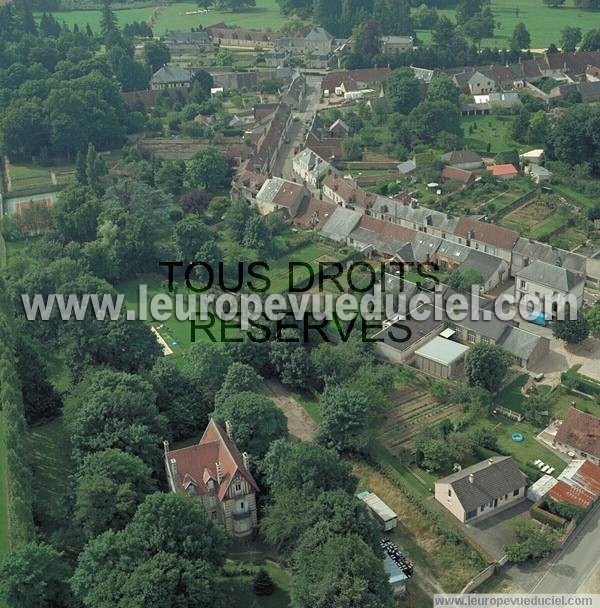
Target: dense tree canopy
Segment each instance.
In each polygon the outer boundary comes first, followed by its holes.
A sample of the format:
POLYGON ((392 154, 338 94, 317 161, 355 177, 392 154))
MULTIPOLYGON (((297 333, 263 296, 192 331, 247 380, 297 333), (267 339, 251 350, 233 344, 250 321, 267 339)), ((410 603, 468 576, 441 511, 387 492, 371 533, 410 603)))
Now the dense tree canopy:
POLYGON ((507 371, 512 361, 512 356, 506 351, 499 346, 482 342, 479 342, 468 351, 465 362, 465 370, 468 381, 472 386, 478 386, 487 390, 492 393, 497 391, 501 386, 507 371))

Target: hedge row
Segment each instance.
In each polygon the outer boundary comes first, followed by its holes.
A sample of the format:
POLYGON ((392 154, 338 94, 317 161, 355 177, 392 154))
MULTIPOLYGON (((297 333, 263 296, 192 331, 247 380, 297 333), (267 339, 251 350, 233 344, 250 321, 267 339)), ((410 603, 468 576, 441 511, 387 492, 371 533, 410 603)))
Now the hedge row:
POLYGON ((576 369, 573 368, 561 374, 561 383, 566 387, 570 389, 574 389, 594 397, 600 396, 600 383, 595 382, 578 373, 576 369))
MULTIPOLYGON (((0 434, 1 447, 0 452, 6 459, 8 527, 10 545, 13 547, 33 539, 34 535, 34 527, 32 511, 32 475, 29 463, 29 453, 26 443, 27 433, 20 383, 15 366, 14 339, 12 324, 12 317, 9 313, 7 298, 0 298, 0 407, 4 421, 3 428, 0 434)), ((0 293, 7 294, 4 284, 0 277, 0 293)))
POLYGON ((549 525, 555 529, 562 529, 567 522, 567 520, 553 513, 542 508, 538 505, 535 505, 530 509, 531 517, 541 523, 549 525))

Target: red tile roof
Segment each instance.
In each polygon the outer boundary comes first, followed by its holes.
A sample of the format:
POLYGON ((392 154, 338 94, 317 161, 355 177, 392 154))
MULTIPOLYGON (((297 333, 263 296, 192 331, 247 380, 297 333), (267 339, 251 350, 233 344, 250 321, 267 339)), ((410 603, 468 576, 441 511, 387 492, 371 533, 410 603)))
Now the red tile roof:
POLYGON ((492 165, 487 168, 494 176, 498 177, 510 175, 515 175, 519 172, 512 164, 502 164, 498 165, 492 165))
POLYGON ((579 487, 570 485, 560 479, 557 484, 550 490, 549 495, 552 499, 558 502, 571 504, 572 505, 586 509, 592 505, 596 497, 591 493, 579 487))
POLYGON ((577 450, 590 454, 596 457, 600 457, 600 419, 571 407, 566 417, 559 428, 556 437, 556 441, 572 447, 577 450))
POLYGON ((455 167, 450 166, 446 165, 442 171, 442 178, 452 180, 459 181, 465 184, 469 183, 473 178, 473 172, 455 167))
POLYGON ((190 447, 168 451, 166 457, 169 464, 173 458, 176 463, 177 472, 175 482, 178 490, 187 494, 190 483, 196 485, 196 494, 204 494, 208 492, 207 484, 210 479, 217 481, 217 463, 219 463, 221 471, 221 482, 218 486, 218 498, 222 501, 233 479, 239 474, 258 492, 259 488, 252 475, 245 466, 242 456, 234 443, 217 423, 211 419, 199 443, 190 447))
POLYGON ((501 249, 511 250, 514 244, 519 239, 519 234, 512 230, 497 225, 484 222, 467 217, 461 217, 458 222, 454 231, 455 235, 462 237, 466 239, 468 238, 492 245, 501 249))
POLYGON ((310 198, 301 205, 298 214, 294 217, 293 222, 296 225, 306 229, 314 229, 322 227, 337 208, 336 204, 324 201, 314 198, 310 198))
POLYGON ((350 203, 366 209, 371 208, 377 196, 357 186, 354 182, 347 180, 337 174, 331 173, 325 179, 323 184, 339 195, 346 204, 350 203))
POLYGON ((413 242, 417 235, 416 231, 405 227, 369 216, 363 215, 360 220, 359 227, 375 232, 382 241, 390 242, 394 241, 409 242, 413 242))

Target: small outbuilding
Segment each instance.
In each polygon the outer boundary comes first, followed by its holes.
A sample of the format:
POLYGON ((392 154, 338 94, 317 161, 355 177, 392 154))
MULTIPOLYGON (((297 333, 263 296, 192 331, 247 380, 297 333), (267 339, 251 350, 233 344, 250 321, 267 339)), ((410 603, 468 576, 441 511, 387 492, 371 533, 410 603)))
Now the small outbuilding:
POLYGON ((436 377, 445 379, 457 377, 463 373, 464 365, 464 357, 469 348, 464 345, 442 337, 437 336, 415 351, 416 367, 436 377))
POLYGON ((371 492, 365 491, 358 494, 358 498, 364 502, 371 513, 379 523, 383 531, 387 531, 391 530, 397 526, 397 514, 375 494, 371 492))

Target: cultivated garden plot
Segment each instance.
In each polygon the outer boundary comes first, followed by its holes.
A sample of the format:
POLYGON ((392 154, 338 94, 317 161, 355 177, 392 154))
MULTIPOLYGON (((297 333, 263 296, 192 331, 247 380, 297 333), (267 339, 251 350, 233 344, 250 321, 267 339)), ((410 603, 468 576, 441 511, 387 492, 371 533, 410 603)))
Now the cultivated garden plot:
POLYGON ((462 407, 458 405, 439 404, 431 394, 412 387, 407 387, 394 392, 390 397, 391 407, 384 422, 380 428, 379 435, 383 444, 393 453, 397 453, 401 449, 408 449, 414 447, 414 439, 423 428, 434 425, 444 419, 451 419, 460 414, 462 407))

